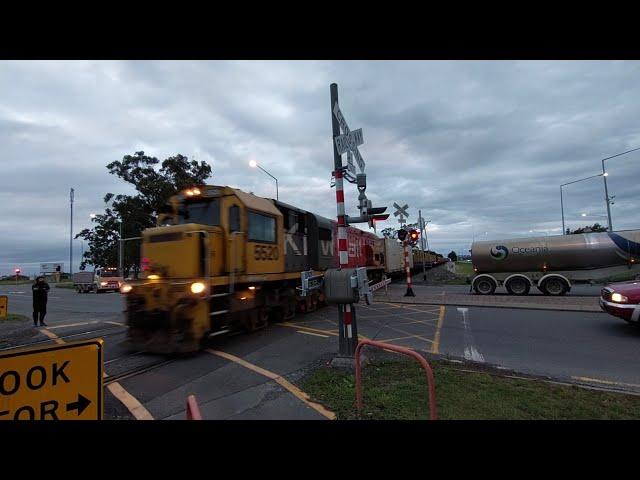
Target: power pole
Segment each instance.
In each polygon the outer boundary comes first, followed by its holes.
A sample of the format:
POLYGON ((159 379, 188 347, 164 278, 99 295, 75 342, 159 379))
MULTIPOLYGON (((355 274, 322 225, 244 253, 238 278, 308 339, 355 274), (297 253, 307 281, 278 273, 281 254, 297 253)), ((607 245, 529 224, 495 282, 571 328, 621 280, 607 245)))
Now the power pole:
POLYGON ((425 260, 426 258, 425 254, 424 241, 424 234, 425 226, 423 223, 424 220, 421 216, 421 210, 419 210, 419 225, 421 237, 420 239, 421 241, 422 256, 423 270, 423 281, 427 282, 426 281, 426 264, 425 260))
POLYGON ((71 278, 73 271, 72 266, 72 253, 73 247, 72 249, 73 241, 73 212, 74 194, 74 190, 72 187, 70 190, 70 248, 69 274, 71 278))

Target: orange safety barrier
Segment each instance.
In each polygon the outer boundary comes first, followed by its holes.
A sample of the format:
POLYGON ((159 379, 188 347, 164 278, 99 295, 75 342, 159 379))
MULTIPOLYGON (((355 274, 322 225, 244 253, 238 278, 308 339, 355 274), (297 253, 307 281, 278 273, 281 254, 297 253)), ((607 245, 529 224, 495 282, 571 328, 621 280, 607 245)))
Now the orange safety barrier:
POLYGON ((187 399, 187 409, 186 414, 187 420, 202 420, 202 418, 196 399, 194 395, 190 395, 187 399))
POLYGON ((435 381, 431 367, 424 357, 413 350, 406 348, 382 342, 364 339, 359 341, 355 351, 356 383, 356 398, 358 412, 362 409, 363 404, 362 391, 362 376, 360 358, 361 351, 364 346, 368 345, 400 353, 415 358, 420 364, 426 373, 428 388, 429 407, 431 420, 437 420, 437 414, 435 390, 435 381))

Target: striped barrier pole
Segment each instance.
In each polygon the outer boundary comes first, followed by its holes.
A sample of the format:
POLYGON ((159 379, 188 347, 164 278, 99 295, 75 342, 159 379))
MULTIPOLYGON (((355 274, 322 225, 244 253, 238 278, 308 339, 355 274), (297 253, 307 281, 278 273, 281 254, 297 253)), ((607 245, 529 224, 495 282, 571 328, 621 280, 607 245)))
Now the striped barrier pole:
POLYGON ((406 274, 407 284, 407 288, 406 292, 404 296, 409 296, 416 297, 412 289, 412 282, 411 271, 408 257, 409 255, 408 242, 404 241, 404 263, 406 274))

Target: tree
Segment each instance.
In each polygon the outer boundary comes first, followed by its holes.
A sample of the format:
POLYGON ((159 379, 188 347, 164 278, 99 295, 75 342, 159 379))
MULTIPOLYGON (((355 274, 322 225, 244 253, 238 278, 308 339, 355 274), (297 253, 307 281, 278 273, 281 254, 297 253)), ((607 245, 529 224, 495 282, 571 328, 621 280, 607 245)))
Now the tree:
POLYGON ((392 227, 388 227, 381 230, 383 237, 393 239, 397 239, 397 230, 392 227))
POLYGON ((569 228, 567 228, 567 234, 576 234, 596 232, 605 232, 607 231, 607 227, 603 226, 598 223, 596 223, 591 226, 586 226, 572 231, 571 232, 569 228))
MULTIPOLYGON (((109 172, 135 187, 137 195, 116 195, 108 192, 103 199, 105 203, 112 202, 110 207, 105 208, 105 213, 91 219, 96 225, 91 229, 83 229, 75 238, 82 238, 90 244, 88 250, 84 253, 80 268, 84 269, 88 263, 95 266, 117 266, 118 250, 118 241, 122 229, 122 238, 138 237, 143 229, 155 226, 159 210, 165 205, 170 197, 181 190, 194 185, 202 185, 211 174, 211 166, 204 162, 189 161, 187 157, 180 154, 166 159, 161 163, 157 158, 145 155, 143 150, 131 155, 125 155, 122 160, 109 163, 106 167, 109 172), (160 164, 160 169, 153 168, 160 164)), ((139 242, 126 242, 124 246, 124 261, 125 275, 132 268, 136 270, 140 263, 139 252, 139 242)))
POLYGON ((447 256, 450 260, 454 262, 457 261, 457 254, 453 251, 451 251, 447 256))

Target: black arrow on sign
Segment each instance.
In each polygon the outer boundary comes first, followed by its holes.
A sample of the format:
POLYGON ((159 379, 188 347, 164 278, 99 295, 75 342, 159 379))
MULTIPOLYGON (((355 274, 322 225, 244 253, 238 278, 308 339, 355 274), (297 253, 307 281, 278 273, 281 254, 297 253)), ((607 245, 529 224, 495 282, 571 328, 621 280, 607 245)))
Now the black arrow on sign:
POLYGON ((76 402, 68 403, 66 406, 66 410, 67 412, 75 410, 79 411, 77 412, 79 417, 88 405, 89 406, 92 401, 78 393, 78 399, 76 402))

